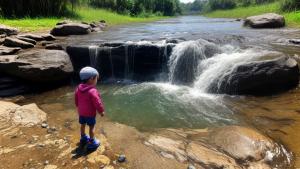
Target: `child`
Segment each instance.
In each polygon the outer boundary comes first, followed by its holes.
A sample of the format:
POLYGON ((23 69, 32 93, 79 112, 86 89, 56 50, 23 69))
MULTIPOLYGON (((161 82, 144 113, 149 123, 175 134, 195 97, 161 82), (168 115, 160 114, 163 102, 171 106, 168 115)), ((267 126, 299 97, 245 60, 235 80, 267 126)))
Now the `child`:
POLYGON ((84 144, 88 143, 87 148, 88 149, 96 149, 100 146, 100 142, 95 138, 94 129, 95 131, 96 117, 96 110, 103 117, 105 113, 104 112, 104 108, 100 95, 95 87, 99 78, 99 74, 96 69, 95 69, 91 67, 86 67, 80 70, 80 79, 84 82, 80 84, 77 88, 75 94, 75 103, 78 110, 79 116, 79 122, 81 125, 81 135, 80 144, 84 144), (87 124, 89 127, 89 137, 85 132, 85 128, 87 124))

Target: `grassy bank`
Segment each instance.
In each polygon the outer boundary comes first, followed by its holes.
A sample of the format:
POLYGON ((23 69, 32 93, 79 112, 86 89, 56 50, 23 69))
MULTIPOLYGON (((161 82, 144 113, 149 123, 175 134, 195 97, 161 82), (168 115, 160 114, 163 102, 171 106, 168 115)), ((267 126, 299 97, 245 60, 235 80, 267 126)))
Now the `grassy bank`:
POLYGON ((84 7, 76 10, 76 17, 64 18, 32 18, 12 19, 0 18, 0 23, 6 25, 19 28, 22 31, 39 31, 48 30, 54 27, 57 22, 61 20, 67 19, 74 20, 90 22, 93 21, 105 20, 110 26, 114 25, 131 23, 138 22, 146 22, 158 20, 164 18, 164 17, 155 16, 147 17, 132 17, 125 15, 121 15, 107 10, 90 8, 86 7, 84 7))
POLYGON ((281 14, 285 16, 287 25, 290 27, 296 27, 300 28, 300 11, 298 11, 286 13, 281 12, 280 9, 279 3, 277 2, 278 3, 273 3, 255 6, 243 7, 239 7, 234 9, 226 10, 218 10, 204 14, 205 16, 209 17, 213 17, 218 18, 216 17, 225 18, 247 18, 245 17, 261 14, 271 12, 273 12, 281 14))

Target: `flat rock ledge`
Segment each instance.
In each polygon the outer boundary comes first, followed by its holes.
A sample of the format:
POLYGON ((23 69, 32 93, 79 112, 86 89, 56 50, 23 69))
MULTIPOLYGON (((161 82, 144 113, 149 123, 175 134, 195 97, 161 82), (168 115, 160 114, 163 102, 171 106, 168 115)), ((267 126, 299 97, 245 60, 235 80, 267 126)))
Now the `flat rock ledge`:
POLYGON ((3 121, 10 122, 14 125, 20 125, 24 127, 31 127, 42 123, 46 121, 47 119, 47 114, 40 109, 38 107, 35 103, 22 106, 18 105, 14 103, 4 101, 0 101, 0 120, 3 121))
POLYGON ((228 169, 269 169, 278 167, 281 168, 286 168, 289 164, 288 163, 290 156, 284 148, 273 141, 269 138, 261 134, 257 131, 253 129, 237 126, 228 126, 209 130, 207 129, 188 130, 165 129, 152 135, 152 133, 145 142, 145 145, 149 146, 159 153, 162 157, 176 160, 183 163, 189 162, 198 168, 204 168, 217 169, 221 168, 228 169))

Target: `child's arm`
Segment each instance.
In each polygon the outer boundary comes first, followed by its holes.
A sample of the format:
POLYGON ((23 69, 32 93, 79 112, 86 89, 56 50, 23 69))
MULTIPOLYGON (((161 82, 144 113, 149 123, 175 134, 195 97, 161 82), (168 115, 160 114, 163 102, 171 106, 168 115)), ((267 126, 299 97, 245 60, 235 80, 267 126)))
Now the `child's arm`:
POLYGON ((104 106, 100 95, 96 89, 91 89, 93 90, 90 90, 92 97, 92 99, 93 103, 97 110, 101 115, 102 116, 104 116, 105 112, 104 114, 104 106))
POLYGON ((77 108, 78 106, 78 95, 77 97, 78 93, 78 89, 76 89, 75 94, 75 104, 77 108))

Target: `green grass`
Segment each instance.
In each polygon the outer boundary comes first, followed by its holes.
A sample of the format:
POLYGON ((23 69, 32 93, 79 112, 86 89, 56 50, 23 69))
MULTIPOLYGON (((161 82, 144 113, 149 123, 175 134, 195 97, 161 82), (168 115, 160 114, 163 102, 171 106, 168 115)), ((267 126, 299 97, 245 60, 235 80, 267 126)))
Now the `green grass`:
POLYGON ((96 21, 105 20, 108 24, 110 26, 121 24, 125 24, 139 22, 148 22, 158 20, 166 17, 155 16, 145 17, 132 17, 125 15, 121 15, 107 10, 101 9, 97 9, 85 7, 81 7, 83 8, 78 8, 76 11, 76 17, 66 18, 32 18, 12 19, 0 18, 0 23, 6 25, 19 28, 20 30, 25 32, 40 31, 45 31, 50 29, 54 27, 58 21, 60 21, 66 19, 89 22, 94 21, 96 21))
POLYGON ((218 18, 245 18, 249 16, 257 15, 265 13, 273 12, 278 13, 284 15, 286 20, 287 26, 300 28, 300 11, 291 12, 287 13, 284 13, 280 11, 280 4, 277 2, 273 3, 255 6, 243 7, 238 7, 234 9, 226 10, 218 10, 203 14, 205 15, 203 16, 218 18))

